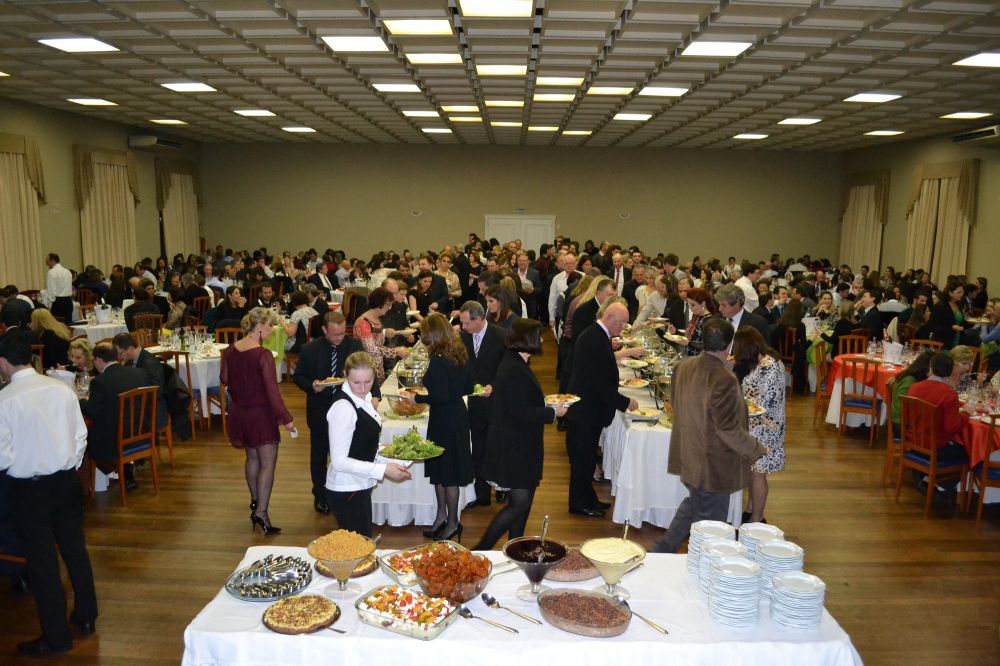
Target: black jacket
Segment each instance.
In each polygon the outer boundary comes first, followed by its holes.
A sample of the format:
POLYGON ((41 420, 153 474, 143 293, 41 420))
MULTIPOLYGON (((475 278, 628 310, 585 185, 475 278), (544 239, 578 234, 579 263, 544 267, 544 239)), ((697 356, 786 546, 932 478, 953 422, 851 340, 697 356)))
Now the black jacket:
POLYGON ((117 429, 119 417, 119 395, 127 391, 150 385, 147 375, 140 368, 128 367, 115 363, 105 367, 105 371, 93 379, 90 384, 89 399, 81 401, 81 412, 92 421, 88 434, 87 454, 97 462, 109 464, 117 458, 117 429))
MULTIPOLYGON (((944 350, 951 349, 955 344, 956 331, 951 328, 956 324, 953 313, 950 306, 946 300, 942 299, 932 308, 928 322, 928 326, 930 334, 932 340, 942 342, 944 350)), ((964 329, 969 326, 968 322, 963 322, 964 329)))
POLYGON ((136 367, 145 371, 148 380, 145 385, 154 385, 158 387, 157 402, 156 428, 159 429, 167 425, 169 414, 167 407, 165 393, 166 378, 163 365, 159 359, 144 349, 140 349, 133 364, 136 367))
MULTIPOLYGON (((496 324, 488 323, 480 348, 479 356, 475 356, 472 335, 464 331, 460 332, 460 338, 466 349, 468 357, 467 364, 473 378, 473 382, 484 386, 493 384, 498 369, 505 353, 504 343, 506 332, 496 324)), ((474 434, 483 434, 489 425, 493 398, 469 397, 468 402, 470 429, 474 434)))
POLYGON ((581 400, 570 407, 567 416, 581 424, 593 427, 605 427, 611 423, 615 410, 624 411, 628 408, 629 398, 618 393, 619 374, 610 339, 602 326, 595 324, 580 333, 573 347, 573 367, 568 388, 569 392, 579 396, 581 400))
POLYGON ((587 329, 596 321, 599 308, 596 298, 592 298, 591 300, 579 305, 573 313, 571 333, 574 346, 582 334, 587 329))
POLYGON ((867 312, 863 314, 857 328, 863 328, 869 330, 869 338, 882 339, 883 330, 882 317, 877 307, 873 307, 867 312))
POLYGON ((152 314, 157 315, 161 314, 157 306, 150 301, 137 301, 125 308, 123 315, 126 326, 129 332, 134 331, 134 318, 138 315, 152 314))
MULTIPOLYGON (((333 402, 335 388, 327 388, 317 394, 312 387, 312 381, 325 379, 331 376, 331 358, 332 346, 326 338, 321 335, 302 347, 299 359, 293 374, 293 381, 307 395, 306 406, 307 422, 310 428, 325 427, 326 421, 326 414, 333 402)), ((352 337, 345 337, 338 348, 336 376, 343 376, 343 368, 348 356, 355 352, 364 351, 361 341, 352 337)), ((377 386, 373 386, 372 393, 374 397, 382 397, 377 386)))

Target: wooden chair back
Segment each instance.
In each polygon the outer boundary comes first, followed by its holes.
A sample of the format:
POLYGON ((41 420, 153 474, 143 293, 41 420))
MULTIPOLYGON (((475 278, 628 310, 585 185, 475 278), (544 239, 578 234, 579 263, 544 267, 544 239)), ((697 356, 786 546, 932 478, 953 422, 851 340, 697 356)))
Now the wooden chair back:
POLYGON ((76 289, 76 300, 80 305, 82 310, 87 307, 91 308, 95 306, 98 300, 98 294, 90 289, 82 288, 76 289))
POLYGON ((995 413, 990 415, 990 428, 991 445, 987 447, 987 455, 982 462, 979 473, 972 476, 973 483, 979 487, 976 527, 980 527, 983 509, 985 493, 987 488, 1000 488, 1000 460, 990 460, 989 452, 1000 448, 994 440, 1000 438, 1000 414, 995 413))
POLYGON ((857 328, 851 330, 851 336, 863 336, 867 340, 871 338, 872 334, 870 330, 866 328, 857 328))
POLYGON ((935 351, 941 351, 943 347, 943 342, 926 339, 911 339, 910 344, 915 350, 922 351, 930 350, 935 351))
POLYGON ((900 449, 899 438, 896 436, 897 430, 894 425, 891 407, 892 399, 895 387, 895 377, 890 377, 887 381, 885 394, 890 403, 888 406, 888 417, 886 425, 886 453, 883 471, 882 483, 884 485, 891 472, 894 463, 900 449))
POLYGON ((107 338, 101 339, 96 342, 95 345, 106 343, 111 344, 113 344, 114 337, 109 337, 107 338))
POLYGON ((248 303, 248 308, 252 308, 259 298, 262 290, 262 285, 256 284, 257 285, 252 285, 247 288, 246 296, 248 303))
POLYGON ((865 336, 850 334, 852 335, 841 335, 838 339, 838 351, 837 355, 852 354, 859 354, 864 353, 867 343, 867 337, 865 336))
MULTIPOLYGON (((192 384, 190 365, 190 353, 186 351, 174 350, 163 350, 153 354, 167 365, 172 365, 175 372, 190 392, 192 384)), ((189 402, 189 419, 191 426, 192 439, 195 439, 195 412, 194 399, 192 394, 192 398, 189 402)))
POLYGON ((907 324, 897 324, 897 333, 899 344, 905 344, 912 341, 916 336, 917 327, 907 324))
POLYGON ((954 464, 940 469, 938 460, 938 410, 936 406, 918 398, 907 395, 900 398, 901 411, 900 426, 900 461, 896 489, 896 501, 898 502, 904 472, 907 468, 929 475, 925 504, 925 518, 929 515, 932 498, 937 482, 945 479, 956 478, 960 481, 962 488, 961 502, 964 507, 967 500, 965 490, 966 478, 968 470, 967 464, 954 464))
POLYGON ((985 375, 989 370, 987 358, 983 353, 980 346, 967 345, 967 347, 975 352, 972 364, 970 368, 970 373, 977 373, 985 375))
POLYGON ((821 339, 813 346, 815 364, 816 380, 816 391, 814 397, 814 407, 813 424, 815 425, 817 418, 821 415, 828 404, 829 400, 829 394, 825 385, 829 374, 829 367, 826 359, 827 351, 827 343, 821 339))
POLYGON ((158 331, 155 332, 150 329, 141 329, 137 328, 132 334, 138 346, 144 348, 157 346, 158 342, 158 331))
POLYGON ((146 331, 151 332, 153 337, 156 338, 162 328, 163 322, 163 316, 159 314, 143 314, 137 315, 133 318, 134 333, 141 331, 146 331))
POLYGON ((878 412, 879 402, 877 393, 872 385, 876 380, 879 363, 866 358, 853 357, 844 359, 841 377, 841 403, 838 424, 838 437, 842 435, 846 422, 847 414, 861 414, 869 419, 869 447, 874 446, 874 440, 878 425, 878 412))
POLYGON ((158 494, 158 476, 156 464, 156 441, 155 437, 157 386, 139 388, 119 394, 119 416, 116 439, 117 451, 117 464, 120 481, 119 486, 123 506, 126 505, 124 474, 124 464, 145 458, 149 458, 155 490, 158 494))
POLYGON ((779 342, 779 347, 778 351, 781 360, 787 364, 791 364, 793 360, 794 352, 797 341, 797 328, 789 327, 785 329, 783 337, 779 342))
POLYGON ((182 326, 186 328, 192 329, 200 324, 200 320, 194 316, 183 316, 182 326))
POLYGON ((241 328, 231 327, 225 328, 217 328, 215 331, 215 339, 216 343, 232 344, 243 337, 243 332, 241 328))
POLYGON ((192 307, 196 310, 198 314, 199 322, 204 321, 205 313, 211 305, 211 298, 207 295, 205 296, 197 297, 193 299, 192 307))

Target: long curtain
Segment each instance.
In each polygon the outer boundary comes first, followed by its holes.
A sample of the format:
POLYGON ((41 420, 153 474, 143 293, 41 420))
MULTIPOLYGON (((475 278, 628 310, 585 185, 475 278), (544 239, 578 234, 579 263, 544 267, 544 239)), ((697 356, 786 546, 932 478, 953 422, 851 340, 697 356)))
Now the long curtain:
POLYGON ((906 268, 917 268, 925 270, 930 270, 932 263, 940 189, 940 181, 935 179, 921 181, 918 198, 907 216, 907 234, 905 264, 906 268))
POLYGON ((0 133, 0 285, 13 284, 22 290, 44 288, 44 265, 40 234, 39 205, 45 202, 44 182, 37 144, 32 137, 0 133))
POLYGON ((82 247, 84 264, 92 264, 107 272, 113 264, 132 265, 137 256, 135 206, 138 202, 135 171, 130 154, 121 152, 75 146, 77 198, 80 209, 82 247))
POLYGON ((840 251, 840 261, 854 267, 865 265, 878 267, 880 263, 882 232, 886 219, 886 207, 888 190, 887 179, 885 183, 855 184, 848 189, 846 206, 842 220, 840 251))
POLYGON ((162 213, 165 248, 168 256, 178 253, 186 254, 199 252, 200 246, 198 195, 194 170, 186 165, 178 165, 157 159, 156 168, 158 205, 162 213))

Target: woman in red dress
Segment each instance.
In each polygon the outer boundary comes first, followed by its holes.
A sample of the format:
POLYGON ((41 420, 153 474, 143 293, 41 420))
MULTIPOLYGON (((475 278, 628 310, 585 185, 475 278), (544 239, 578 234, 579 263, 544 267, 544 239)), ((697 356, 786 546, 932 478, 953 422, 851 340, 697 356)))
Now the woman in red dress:
POLYGON ((244 337, 226 349, 221 361, 221 383, 228 387, 229 397, 228 435, 233 447, 244 450, 246 455, 245 474, 251 497, 250 505, 252 530, 259 524, 265 534, 276 534, 282 530, 271 525, 268 514, 268 505, 274 478, 278 444, 280 440, 279 423, 290 433, 295 432, 292 416, 285 407, 277 387, 276 369, 272 352, 262 347, 261 342, 269 336, 277 320, 276 314, 270 309, 261 307, 252 309, 241 321, 244 337))

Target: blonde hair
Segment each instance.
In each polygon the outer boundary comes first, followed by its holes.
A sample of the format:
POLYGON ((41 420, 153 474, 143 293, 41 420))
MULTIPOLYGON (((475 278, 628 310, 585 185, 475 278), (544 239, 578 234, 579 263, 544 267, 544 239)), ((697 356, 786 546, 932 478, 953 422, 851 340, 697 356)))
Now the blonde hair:
POLYGON ((63 340, 70 341, 72 337, 69 329, 63 324, 56 320, 49 310, 43 309, 36 309, 32 311, 31 317, 30 328, 36 335, 40 335, 45 330, 51 331, 63 340))
POLYGON ((588 275, 583 275, 577 282, 570 295, 570 298, 574 298, 586 292, 594 278, 588 275))
POLYGON ((959 345, 952 348, 949 352, 949 354, 955 363, 968 364, 972 363, 976 356, 977 352, 970 347, 965 345, 959 345))
POLYGON ((345 362, 344 371, 345 376, 354 370, 369 370, 375 373, 375 364, 372 356, 368 353, 360 350, 349 355, 345 362))
POLYGON ((275 312, 269 308, 258 307, 252 309, 245 315, 241 321, 241 326, 244 334, 248 334, 260 325, 275 325, 277 322, 277 316, 275 312))
POLYGON ((93 369, 93 347, 87 338, 79 338, 71 341, 69 347, 69 351, 71 352, 75 349, 79 350, 83 353, 85 360, 85 366, 88 371, 93 369))
POLYGON ((838 307, 837 313, 839 319, 844 319, 853 323, 856 322, 854 315, 854 302, 847 299, 843 299, 838 307))

